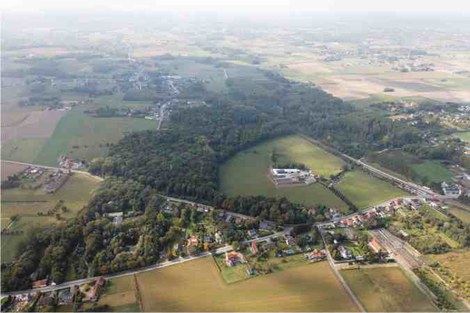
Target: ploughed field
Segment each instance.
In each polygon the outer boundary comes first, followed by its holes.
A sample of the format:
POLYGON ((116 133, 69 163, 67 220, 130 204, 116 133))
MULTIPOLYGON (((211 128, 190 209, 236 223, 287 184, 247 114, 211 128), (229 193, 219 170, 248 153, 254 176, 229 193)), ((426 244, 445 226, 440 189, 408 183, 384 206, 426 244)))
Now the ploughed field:
POLYGON ((271 156, 274 150, 278 157, 278 163, 286 163, 290 162, 303 163, 315 173, 326 177, 340 172, 344 164, 341 159, 321 149, 300 136, 288 136, 267 141, 237 154, 220 167, 220 189, 225 193, 231 196, 242 195, 261 195, 273 197, 285 197, 291 201, 310 206, 314 206, 323 204, 341 209, 346 209, 347 205, 329 190, 319 183, 308 185, 281 187, 277 188, 271 181, 268 176, 269 169, 272 165, 271 156))
POLYGON ((382 267, 363 269, 344 270, 340 272, 367 312, 418 312, 416 311, 426 312, 437 311, 437 309, 432 303, 430 299, 407 277, 401 269, 398 267, 382 267))
POLYGON ((343 288, 326 262, 311 264, 300 266, 280 272, 255 278, 229 285, 225 284, 212 258, 204 258, 149 272, 137 274, 137 282, 144 311, 349 311, 357 311, 355 304, 343 288))

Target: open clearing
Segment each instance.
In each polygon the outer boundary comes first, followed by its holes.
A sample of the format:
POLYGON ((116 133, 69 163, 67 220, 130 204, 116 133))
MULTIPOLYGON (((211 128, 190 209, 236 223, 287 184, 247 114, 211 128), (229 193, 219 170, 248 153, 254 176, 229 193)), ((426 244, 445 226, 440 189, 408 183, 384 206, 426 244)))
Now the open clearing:
POLYGON ((427 160, 418 164, 412 165, 412 170, 420 177, 425 177, 429 182, 433 182, 452 181, 454 175, 445 167, 438 162, 434 161, 427 160))
POLYGON ((136 275, 142 300, 144 311, 349 311, 357 311, 355 304, 343 288, 326 262, 304 265, 280 272, 251 279, 228 285, 224 283, 212 258, 208 257, 201 259, 136 275))
POLYGON ((11 216, 18 215, 19 219, 12 224, 11 229, 14 230, 23 231, 23 234, 15 235, 2 236, 1 250, 2 262, 11 260, 14 256, 19 243, 26 237, 28 230, 36 226, 41 226, 59 222, 55 216, 38 216, 38 212, 45 213, 53 208, 60 200, 64 200, 64 205, 68 208, 67 212, 56 212, 61 214, 62 221, 75 216, 83 207, 88 201, 92 195, 93 191, 97 188, 99 181, 94 178, 87 175, 74 173, 58 191, 52 194, 45 193, 42 188, 36 190, 16 188, 12 189, 2 190, 1 195, 1 208, 2 224, 4 218, 8 220, 11 216))
POLYGON ((371 268, 365 269, 343 270, 341 273, 345 280, 368 312, 408 312, 415 311, 428 312, 437 310, 432 303, 430 299, 418 289, 415 285, 403 272, 399 267, 384 267, 380 268, 371 268))
POLYGON ((335 187, 359 208, 365 208, 369 206, 378 204, 390 199, 408 195, 406 192, 388 183, 359 170, 354 170, 350 172, 347 172, 342 179, 335 187))
POLYGON ((290 136, 267 141, 237 154, 221 166, 219 181, 221 190, 231 196, 242 195, 260 195, 276 197, 287 197, 290 201, 310 206, 314 206, 323 204, 341 209, 346 209, 347 205, 324 186, 318 183, 308 185, 276 188, 268 177, 268 172, 271 165, 271 154, 275 148, 277 154, 281 154, 282 161, 292 161, 304 163, 311 168, 313 172, 325 175, 334 174, 339 172, 343 163, 335 156, 317 147, 299 136, 290 136))
POLYGON ((121 117, 113 118, 97 118, 91 117, 79 111, 70 111, 62 118, 52 136, 46 144, 42 148, 35 159, 33 163, 53 166, 57 165, 57 161, 61 154, 66 154, 75 159, 81 159, 88 160, 104 155, 107 150, 107 144, 115 143, 121 139, 128 132, 137 131, 156 128, 156 125, 154 121, 142 119, 121 117))

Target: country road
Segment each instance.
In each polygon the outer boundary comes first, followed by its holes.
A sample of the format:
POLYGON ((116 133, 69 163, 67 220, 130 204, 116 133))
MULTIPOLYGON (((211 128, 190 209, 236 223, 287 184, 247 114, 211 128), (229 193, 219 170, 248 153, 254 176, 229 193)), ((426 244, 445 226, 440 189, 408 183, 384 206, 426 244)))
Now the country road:
POLYGON ((346 282, 342 276, 337 268, 328 248, 325 240, 323 234, 323 230, 319 229, 321 237, 322 237, 323 243, 325 247, 327 258, 328 261, 330 266, 340 282, 346 291, 350 296, 360 310, 362 312, 366 312, 365 308, 364 308, 359 300, 346 282))
MULTIPOLYGON (((63 168, 48 166, 43 165, 28 163, 15 161, 5 160, 0 160, 3 162, 9 163, 22 165, 35 167, 39 167, 49 169, 61 169, 63 168)), ((75 170, 71 170, 71 172, 86 175, 95 179, 101 181, 105 180, 103 178, 99 176, 93 175, 90 173, 85 171, 75 170)))
POLYGON ((184 258, 179 258, 169 261, 159 263, 136 270, 131 270, 112 274, 93 277, 87 278, 71 281, 65 282, 61 284, 26 290, 12 292, 2 293, 1 296, 27 294, 25 293, 44 292, 48 292, 63 289, 93 281, 100 277, 107 279, 109 279, 132 275, 154 270, 157 269, 184 263, 205 257, 212 255, 208 252, 204 252, 196 256, 192 256, 184 258))

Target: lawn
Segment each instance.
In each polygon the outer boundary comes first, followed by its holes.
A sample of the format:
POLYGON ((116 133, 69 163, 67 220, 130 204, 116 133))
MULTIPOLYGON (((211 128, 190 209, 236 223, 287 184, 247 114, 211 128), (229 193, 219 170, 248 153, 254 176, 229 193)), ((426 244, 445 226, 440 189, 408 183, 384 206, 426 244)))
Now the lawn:
POLYGON ((251 279, 228 285, 224 283, 213 260, 209 257, 137 275, 144 311, 349 311, 357 311, 355 304, 345 291, 326 262, 304 265, 280 272, 251 279))
POLYGON ((337 173, 341 168, 342 162, 334 156, 320 149, 301 137, 295 136, 290 136, 265 142, 237 154, 221 166, 219 180, 221 190, 230 196, 241 195, 261 195, 275 197, 287 197, 290 201, 310 206, 315 206, 323 204, 345 210, 348 206, 325 187, 317 183, 311 185, 295 186, 276 188, 268 177, 268 172, 271 165, 271 154, 275 148, 277 153, 280 154, 284 160, 289 160, 303 163, 312 168, 314 172, 320 172, 324 174, 328 174, 337 173))
POLYGON ((415 284, 407 277, 399 267, 385 267, 381 268, 358 269, 341 271, 342 275, 359 300, 367 311, 372 312, 404 312, 419 311, 424 312, 437 311, 429 298, 419 290, 415 284))
POLYGON ((120 312, 136 312, 140 311, 140 309, 136 295, 137 292, 135 284, 135 276, 125 276, 110 280, 106 283, 105 292, 99 299, 98 305, 106 305, 110 307, 113 311, 120 312))
POLYGON ((113 118, 97 118, 91 117, 77 110, 74 110, 67 113, 59 122, 52 136, 43 147, 34 160, 34 163, 53 166, 57 166, 57 161, 61 154, 66 154, 75 159, 81 159, 90 160, 96 157, 103 156, 107 151, 107 145, 119 141, 127 132, 138 131, 155 128, 155 121, 136 118, 119 117, 113 118))
POLYGON ((387 200, 402 196, 408 195, 407 193, 389 183, 374 177, 360 170, 352 170, 354 171, 347 172, 342 179, 335 187, 359 208, 364 208, 381 203, 387 200))
POLYGON ((36 226, 42 226, 63 221, 76 215, 79 210, 81 210, 91 197, 93 190, 97 188, 99 181, 87 175, 74 173, 68 180, 58 191, 52 194, 46 194, 41 187, 35 190, 18 188, 2 190, 1 195, 2 205, 1 209, 2 221, 14 215, 18 215, 19 219, 11 226, 11 230, 21 230, 24 234, 14 235, 2 236, 1 250, 2 262, 8 261, 12 259, 20 242, 27 237, 28 230, 36 226), (58 221, 55 216, 38 216, 38 212, 45 213, 56 205, 59 200, 64 200, 64 205, 69 209, 65 213, 60 210, 62 221, 58 221))

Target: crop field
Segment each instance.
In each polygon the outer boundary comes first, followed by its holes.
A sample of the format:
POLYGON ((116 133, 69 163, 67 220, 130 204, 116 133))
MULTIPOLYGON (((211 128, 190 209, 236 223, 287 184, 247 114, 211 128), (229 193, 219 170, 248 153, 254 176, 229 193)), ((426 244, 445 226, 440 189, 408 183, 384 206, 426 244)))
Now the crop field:
POLYGON ((2 261, 8 261, 15 255, 18 244, 25 238, 28 230, 36 226, 40 226, 63 221, 76 215, 79 210, 81 210, 91 196, 94 189, 96 189, 99 183, 96 179, 83 174, 73 174, 64 185, 56 192, 52 194, 46 194, 42 188, 36 190, 16 188, 12 189, 2 190, 2 224, 4 218, 7 219, 18 214, 19 218, 11 225, 11 230, 23 231, 23 234, 3 236, 1 246, 2 261), (67 208, 67 212, 57 211, 61 216, 61 221, 58 221, 55 216, 38 216, 39 212, 46 214, 48 210, 52 210, 59 200, 64 200, 64 204, 67 208))
POLYGON ((399 267, 383 267, 379 268, 344 270, 341 273, 344 278, 359 300, 368 312, 418 312, 416 311, 426 312, 437 311, 429 298, 419 290, 416 286, 403 272, 399 267))
POLYGON ((451 214, 455 216, 464 222, 470 224, 470 207, 466 205, 461 203, 457 203, 453 202, 453 203, 447 205, 449 210, 451 214))
POLYGON ((81 112, 77 111, 70 111, 62 118, 52 136, 43 147, 35 159, 33 163, 55 166, 60 155, 67 153, 71 158, 89 160, 104 155, 107 150, 107 144, 115 143, 121 139, 126 132, 152 129, 156 127, 154 121, 142 119, 121 117, 113 118, 96 118, 88 116, 81 112))
POLYGON ((1 180, 3 181, 7 179, 8 177, 18 173, 21 172, 27 168, 27 166, 19 164, 12 163, 3 161, 1 161, 1 180))
POLYGON ((224 192, 231 196, 240 195, 260 195, 278 197, 286 197, 291 201, 310 206, 314 206, 322 204, 341 209, 346 209, 347 205, 324 186, 316 183, 310 185, 276 188, 267 176, 271 165, 271 154, 275 148, 277 153, 281 153, 283 159, 297 162, 301 162, 312 168, 313 173, 319 171, 325 175, 328 173, 332 174, 341 171, 342 162, 336 157, 320 149, 309 142, 297 136, 290 136, 282 138, 271 140, 241 152, 237 154, 220 167, 220 189, 224 192))
POLYGON ((356 170, 346 173, 340 182, 335 187, 359 208, 365 208, 372 205, 378 204, 384 201, 398 197, 407 195, 407 193, 396 187, 388 183, 359 170, 356 170))
POLYGON ((288 270, 243 281, 228 285, 224 283, 213 260, 208 257, 197 260, 137 275, 137 279, 141 296, 144 311, 324 311, 357 311, 355 304, 340 284, 327 263, 323 262, 296 267, 288 270))

